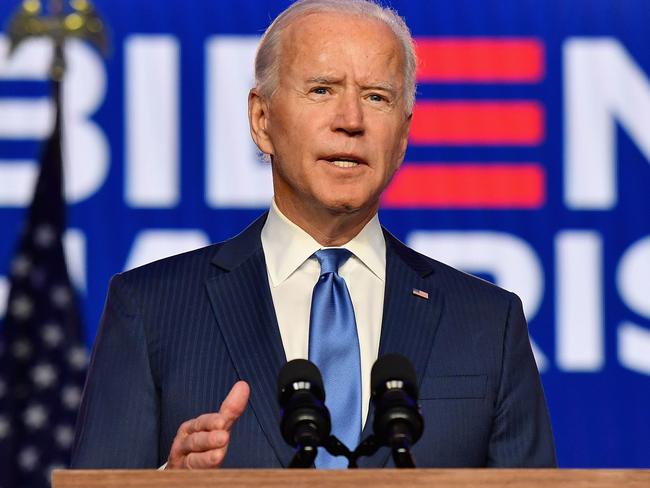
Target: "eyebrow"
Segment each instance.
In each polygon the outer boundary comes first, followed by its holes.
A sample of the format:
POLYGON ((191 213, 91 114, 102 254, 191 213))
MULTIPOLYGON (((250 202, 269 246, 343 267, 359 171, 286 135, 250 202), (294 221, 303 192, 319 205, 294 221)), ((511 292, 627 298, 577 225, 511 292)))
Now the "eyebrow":
POLYGON ((316 77, 311 77, 307 79, 307 83, 325 84, 328 85, 339 84, 343 81, 342 80, 341 78, 330 77, 326 76, 314 76, 316 77))
MULTIPOLYGON (((397 89, 389 82, 379 82, 366 85, 362 85, 361 88, 365 90, 382 90, 393 94, 397 93, 397 89)), ((340 78, 324 76, 316 76, 306 79, 307 83, 311 83, 329 85, 338 85, 342 83, 342 79, 340 78)))
POLYGON ((382 90, 390 93, 393 94, 397 93, 395 86, 388 82, 378 82, 376 83, 362 86, 362 89, 366 90, 370 89, 371 90, 382 90))

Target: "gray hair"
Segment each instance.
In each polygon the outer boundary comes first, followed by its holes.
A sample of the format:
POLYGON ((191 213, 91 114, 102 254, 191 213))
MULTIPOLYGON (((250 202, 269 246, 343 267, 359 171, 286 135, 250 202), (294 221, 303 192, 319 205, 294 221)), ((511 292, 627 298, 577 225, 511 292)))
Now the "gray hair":
POLYGON ((278 86, 278 78, 281 37, 283 31, 296 20, 307 15, 317 13, 342 13, 360 16, 380 21, 387 25, 396 36, 403 49, 404 55, 404 96, 407 113, 411 113, 415 99, 415 93, 416 87, 415 74, 417 62, 413 40, 409 29, 402 18, 392 9, 380 5, 373 0, 298 0, 281 13, 271 24, 265 32, 258 47, 255 59, 255 84, 261 95, 270 99, 278 86))

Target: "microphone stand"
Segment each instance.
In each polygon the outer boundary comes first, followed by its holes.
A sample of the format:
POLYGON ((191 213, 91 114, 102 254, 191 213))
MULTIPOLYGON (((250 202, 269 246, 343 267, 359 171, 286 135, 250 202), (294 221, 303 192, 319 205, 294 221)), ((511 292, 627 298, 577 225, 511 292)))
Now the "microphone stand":
POLYGON ((357 446, 357 448, 353 451, 348 459, 349 460, 349 464, 348 468, 353 469, 358 468, 357 459, 364 456, 369 457, 375 454, 381 446, 374 434, 371 434, 357 446))
MULTIPOLYGON (((397 468, 416 468, 415 463, 412 455, 410 451, 411 443, 408 435, 401 435, 395 437, 390 446, 393 460, 397 468)), ((375 454, 382 446, 377 437, 373 433, 358 445, 359 446, 352 452, 348 458, 349 462, 348 468, 353 469, 358 468, 357 460, 361 457, 369 457, 375 454)))
POLYGON ((413 443, 413 439, 410 424, 405 422, 394 422, 389 425, 389 433, 388 437, 390 444, 393 459, 397 468, 414 468, 415 464, 412 456, 410 450, 413 443))
MULTIPOLYGON (((318 452, 318 441, 312 436, 307 433, 303 436, 299 435, 299 439, 296 452, 289 465, 289 468, 310 468, 314 467, 314 462, 318 452)), ((352 453, 339 439, 331 434, 323 443, 322 447, 324 447, 328 453, 334 456, 345 456, 350 464, 352 453)))
MULTIPOLYGON (((325 440, 322 446, 330 454, 334 456, 344 456, 348 461, 348 469, 358 469, 358 459, 362 457, 369 457, 375 454, 382 446, 374 434, 369 436, 359 444, 354 451, 350 451, 339 439, 332 435, 325 440)), ((311 436, 306 435, 298 442, 296 451, 288 467, 291 468, 313 468, 315 459, 318 452, 318 441, 311 436)), ((400 435, 394 437, 390 447, 394 463, 397 468, 416 468, 415 463, 412 455, 410 451, 411 443, 408 435, 400 435)))
POLYGON ((308 444, 303 446, 298 446, 298 448, 288 467, 291 468, 310 468, 314 466, 314 461, 316 457, 317 453, 317 448, 308 444))

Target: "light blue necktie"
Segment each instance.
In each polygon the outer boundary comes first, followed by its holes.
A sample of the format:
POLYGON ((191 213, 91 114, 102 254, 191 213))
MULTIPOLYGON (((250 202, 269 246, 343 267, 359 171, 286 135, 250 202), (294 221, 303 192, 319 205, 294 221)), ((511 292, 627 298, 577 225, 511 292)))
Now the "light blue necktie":
MULTIPOLYGON (((361 430, 361 382, 360 351, 353 305, 344 279, 338 275, 338 269, 351 255, 350 251, 338 248, 318 250, 315 255, 321 265, 321 273, 313 291, 310 319, 309 359, 319 367, 323 377, 326 394, 326 405, 330 411, 332 422, 332 433, 351 450, 355 449, 359 441, 361 430)), ((316 459, 316 467, 326 469, 343 468, 347 467, 347 460, 343 457, 333 457, 321 448, 316 459)))

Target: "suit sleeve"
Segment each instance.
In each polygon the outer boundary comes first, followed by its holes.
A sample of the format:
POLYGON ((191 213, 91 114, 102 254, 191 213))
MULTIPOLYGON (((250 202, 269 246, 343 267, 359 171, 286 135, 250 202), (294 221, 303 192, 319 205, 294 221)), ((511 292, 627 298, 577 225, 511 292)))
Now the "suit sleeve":
POLYGON ((155 468, 159 466, 159 400, 149 361, 148 345, 141 314, 137 307, 137 299, 123 275, 117 275, 111 281, 108 296, 94 348, 79 414, 71 464, 72 468, 155 468))
POLYGON ((531 349, 527 326, 520 299, 513 293, 504 335, 501 372, 494 420, 490 439, 487 464, 492 467, 556 467, 556 460, 554 442, 547 408, 539 375, 531 349))

